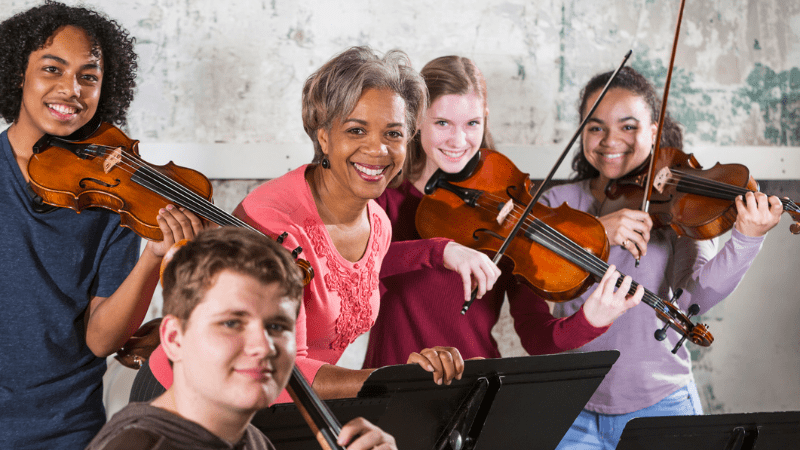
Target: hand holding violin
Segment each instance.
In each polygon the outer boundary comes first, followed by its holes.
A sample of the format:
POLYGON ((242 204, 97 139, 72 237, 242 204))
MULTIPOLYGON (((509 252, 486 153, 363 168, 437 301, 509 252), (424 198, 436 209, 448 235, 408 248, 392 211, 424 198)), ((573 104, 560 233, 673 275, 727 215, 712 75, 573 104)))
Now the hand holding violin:
POLYGON ((737 218, 734 225, 736 229, 744 235, 753 237, 764 236, 769 230, 773 228, 779 223, 783 209, 782 201, 776 196, 767 197, 766 194, 759 192, 748 192, 743 196, 738 196, 734 199, 737 211, 737 218))
POLYGON ((192 239, 201 231, 206 228, 206 222, 191 212, 181 207, 176 207, 170 204, 165 207, 160 209, 156 218, 157 223, 163 235, 163 240, 159 241, 148 241, 144 250, 152 252, 154 256, 161 258, 165 255, 174 244, 184 239, 192 239))
POLYGON ((628 294, 633 280, 630 276, 625 276, 619 287, 615 292, 617 278, 621 276, 614 265, 610 265, 600 281, 583 306, 584 313, 588 322, 595 327, 603 327, 611 325, 614 321, 629 309, 639 304, 644 294, 644 289, 641 285, 637 286, 634 294, 628 294))
POLYGON ((492 289, 501 272, 488 256, 481 252, 467 247, 455 242, 449 242, 444 250, 443 257, 445 267, 458 273, 462 278, 464 290, 465 300, 469 299, 473 288, 477 287, 477 298, 481 298, 486 292, 492 289))
POLYGON ((605 229, 610 245, 618 245, 631 253, 635 259, 640 260, 647 252, 647 244, 650 238, 650 231, 653 227, 653 223, 649 214, 639 210, 634 210, 625 208, 597 218, 602 224, 605 229))

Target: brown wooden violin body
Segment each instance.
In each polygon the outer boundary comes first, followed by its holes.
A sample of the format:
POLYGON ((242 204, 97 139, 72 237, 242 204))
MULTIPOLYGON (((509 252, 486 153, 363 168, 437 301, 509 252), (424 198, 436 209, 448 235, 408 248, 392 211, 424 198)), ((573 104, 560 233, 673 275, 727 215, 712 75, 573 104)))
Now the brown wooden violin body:
MULTIPOLYGON (((460 181, 464 174, 447 175, 440 180, 434 191, 423 198, 417 210, 416 219, 417 232, 424 238, 448 237, 463 245, 492 254, 496 253, 514 225, 519 214, 512 214, 500 224, 496 219, 503 206, 510 200, 523 209, 531 199, 529 176, 519 171, 503 154, 481 148, 477 166, 467 168, 473 175, 460 181), (455 191, 448 188, 448 184, 459 189, 455 191), (475 203, 470 205, 470 195, 475 203)), ((544 225, 533 221, 519 232, 523 237, 513 240, 505 254, 513 263, 513 273, 543 298, 554 301, 571 300, 586 291, 595 281, 590 273, 547 248, 534 244, 538 228, 544 225)), ((608 259, 609 247, 604 228, 595 217, 564 205, 554 209, 537 203, 531 215, 548 226, 569 237, 582 248, 603 259, 608 259)))
MULTIPOLYGON (((731 230, 736 220, 737 212, 734 200, 749 191, 759 191, 758 184, 746 167, 740 164, 717 164, 704 171, 693 155, 674 148, 661 148, 657 158, 652 192, 648 211, 656 228, 670 226, 677 234, 700 240, 711 239, 731 230)), ((647 181, 647 171, 643 170, 613 181, 607 186, 605 192, 609 200, 605 206, 613 210, 621 208, 638 209, 644 195, 647 181)), ((794 220, 800 220, 800 209, 790 200, 783 200, 783 208, 793 216, 794 220)))
MULTIPOLYGON (((425 195, 416 212, 416 228, 422 238, 448 237, 463 245, 491 253, 496 253, 519 217, 519 206, 531 199, 529 177, 518 170, 505 156, 492 150, 482 149, 459 174, 446 174, 438 170, 426 184, 425 195), (516 217, 512 211, 504 221, 496 221, 508 200, 514 201, 516 217)), ((602 224, 593 216, 562 205, 554 209, 538 204, 533 206, 532 213, 509 246, 505 254, 514 264, 513 273, 543 298, 555 301, 571 300, 581 294, 606 272, 609 244, 602 224)), ((697 345, 708 346, 714 341, 704 324, 695 324, 672 302, 663 300, 646 288, 642 302, 653 308, 658 318, 680 334, 697 345)), ((657 330, 656 337, 662 340, 666 330, 657 330)), ((633 294, 639 284, 633 281, 629 293, 633 294)), ((682 345, 682 338, 673 352, 682 345)))
MULTIPOLYGON (((170 204, 181 206, 216 224, 254 228, 211 204, 212 188, 208 179, 199 172, 171 164, 156 166, 145 162, 139 157, 138 142, 127 137, 122 131, 107 123, 102 123, 86 140, 71 140, 45 135, 34 147, 34 154, 28 165, 31 188, 47 204, 74 209, 77 213, 88 207, 101 207, 120 213, 122 225, 130 228, 140 236, 154 240, 162 240, 163 236, 156 220, 159 210, 170 204)), ((320 400, 295 365, 287 388, 324 450, 344 450, 336 442, 341 426, 326 404, 320 400)), ((159 328, 161 318, 150 321, 141 327, 115 356, 126 367, 138 369, 160 343, 159 328)), ((308 261, 296 258, 302 249, 291 251, 304 276, 304 284, 308 284, 315 274, 308 261)), ((282 243, 286 233, 276 239, 282 243)))
POLYGON ((121 225, 130 228, 142 237, 153 240, 162 240, 163 236, 156 220, 159 210, 170 204, 177 204, 191 210, 191 205, 182 205, 179 199, 170 199, 164 196, 186 195, 182 191, 186 188, 208 202, 212 196, 212 187, 208 179, 199 172, 169 163, 163 166, 151 165, 139 157, 138 142, 127 137, 121 130, 103 122, 96 132, 84 141, 68 141, 48 136, 34 147, 34 154, 29 163, 28 168, 32 189, 47 204, 70 208, 79 212, 87 207, 101 207, 120 213, 121 225))

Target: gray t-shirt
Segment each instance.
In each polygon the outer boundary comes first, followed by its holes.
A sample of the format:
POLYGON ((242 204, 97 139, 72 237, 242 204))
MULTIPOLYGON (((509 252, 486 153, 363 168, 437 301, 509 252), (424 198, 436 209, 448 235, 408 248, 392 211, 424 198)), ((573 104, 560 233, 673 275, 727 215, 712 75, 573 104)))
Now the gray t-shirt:
POLYGON ((263 433, 251 424, 247 427, 241 441, 232 444, 213 434, 200 425, 163 409, 144 403, 131 403, 114 415, 91 442, 85 450, 191 450, 195 449, 222 450, 276 450, 263 433))

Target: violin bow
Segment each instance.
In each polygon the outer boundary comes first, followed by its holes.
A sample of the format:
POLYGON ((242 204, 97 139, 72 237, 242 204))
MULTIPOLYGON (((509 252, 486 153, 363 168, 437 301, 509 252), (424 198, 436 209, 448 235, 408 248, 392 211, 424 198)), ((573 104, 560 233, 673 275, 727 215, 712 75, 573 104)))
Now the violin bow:
MULTIPOLYGON (((537 203, 543 192, 543 187, 549 184, 558 169, 570 150, 572 146, 580 135, 583 129, 603 98, 618 73, 625 65, 632 54, 632 50, 629 50, 625 55, 621 63, 617 68, 609 79, 598 97, 591 108, 582 121, 553 167, 547 176, 532 195, 531 200, 496 254, 493 259, 494 264, 498 263, 530 213, 534 205, 537 203)), ((465 302, 462 307, 461 314, 464 315, 477 297, 477 288, 472 291, 470 299, 465 302)))
MULTIPOLYGON (((641 210, 646 213, 648 212, 653 188, 652 180, 654 180, 656 168, 655 162, 661 149, 661 139, 666 113, 668 96, 669 92, 679 36, 685 4, 685 0, 681 0, 680 6, 669 65, 661 107, 657 129, 656 139, 650 158, 648 173, 645 182, 645 194, 643 198, 641 210)), ((637 258, 636 264, 638 267, 639 261, 637 258)))

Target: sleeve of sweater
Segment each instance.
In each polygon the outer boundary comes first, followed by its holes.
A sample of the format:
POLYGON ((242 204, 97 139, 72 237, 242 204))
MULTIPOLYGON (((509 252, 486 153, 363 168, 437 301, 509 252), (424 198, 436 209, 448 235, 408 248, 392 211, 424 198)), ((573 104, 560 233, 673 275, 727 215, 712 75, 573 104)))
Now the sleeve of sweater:
POLYGON ((717 240, 699 241, 684 237, 677 237, 675 246, 672 286, 683 288, 685 292, 678 301, 683 309, 692 304, 697 304, 700 308, 700 313, 704 313, 731 294, 738 285, 760 251, 764 237, 750 237, 742 234, 734 228, 729 239, 716 254, 717 240))
POLYGON ((582 307, 572 315, 564 318, 557 318, 553 316, 547 303, 533 292, 528 286, 521 283, 510 283, 511 287, 507 291, 509 301, 510 311, 514 321, 514 326, 524 348, 530 355, 552 354, 574 349, 583 346, 605 332, 609 327, 594 327, 587 320, 582 307))
POLYGON ((445 246, 451 241, 449 239, 441 238, 432 238, 407 241, 392 242, 382 263, 380 277, 383 278, 428 268, 438 268, 443 266, 443 254, 445 246))

